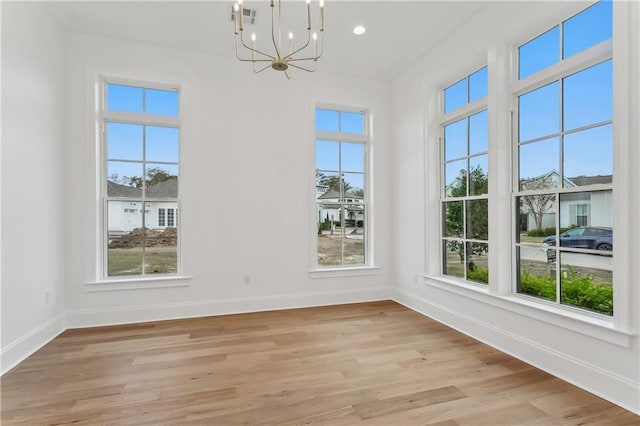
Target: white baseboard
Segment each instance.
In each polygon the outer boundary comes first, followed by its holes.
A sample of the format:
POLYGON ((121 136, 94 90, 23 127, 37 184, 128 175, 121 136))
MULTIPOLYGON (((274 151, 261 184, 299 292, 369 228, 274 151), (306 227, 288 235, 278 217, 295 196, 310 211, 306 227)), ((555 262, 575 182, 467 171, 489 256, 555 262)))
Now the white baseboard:
POLYGON ((393 300, 407 307, 498 349, 572 384, 637 414, 640 414, 640 385, 626 378, 539 344, 524 337, 509 332, 494 325, 479 320, 465 313, 438 304, 419 296, 400 289, 394 289, 394 295, 393 300))
POLYGON ((67 312, 67 328, 80 328, 153 321, 255 312, 340 304, 387 300, 391 299, 391 289, 387 287, 370 288, 339 291, 254 297, 212 300, 193 302, 130 306, 100 309, 71 310, 67 312))
POLYGON ((61 313, 50 320, 10 343, 0 351, 0 375, 3 375, 53 339, 66 329, 65 318, 64 313, 61 313))

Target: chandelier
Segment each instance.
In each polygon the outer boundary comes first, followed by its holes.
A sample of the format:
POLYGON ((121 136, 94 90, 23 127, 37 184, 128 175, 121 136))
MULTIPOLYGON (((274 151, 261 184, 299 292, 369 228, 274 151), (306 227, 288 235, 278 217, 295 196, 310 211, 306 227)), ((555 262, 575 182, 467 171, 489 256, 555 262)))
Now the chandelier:
POLYGON ((235 30, 235 44, 236 56, 240 61, 252 63, 254 73, 259 73, 269 68, 284 72, 287 78, 291 78, 287 71, 291 67, 309 72, 315 72, 317 65, 317 61, 323 54, 324 8, 324 0, 319 0, 319 23, 318 32, 312 32, 311 19, 311 0, 306 0, 306 40, 295 44, 293 32, 288 32, 288 41, 283 46, 282 37, 282 13, 281 0, 277 0, 277 6, 273 0, 270 1, 271 13, 271 33, 269 37, 272 42, 267 42, 269 51, 268 53, 258 47, 256 34, 252 33, 250 39, 250 45, 244 40, 243 0, 237 0, 233 6, 233 14, 235 30), (245 58, 240 54, 241 49, 245 49, 245 58))

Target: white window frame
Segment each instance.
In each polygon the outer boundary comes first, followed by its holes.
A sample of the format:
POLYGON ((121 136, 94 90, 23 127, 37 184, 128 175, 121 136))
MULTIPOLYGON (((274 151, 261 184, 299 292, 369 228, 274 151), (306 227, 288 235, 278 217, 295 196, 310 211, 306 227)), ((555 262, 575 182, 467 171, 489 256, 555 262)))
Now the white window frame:
MULTIPOLYGON (((108 276, 108 201, 121 201, 122 198, 109 197, 107 191, 108 168, 107 137, 106 127, 108 122, 113 122, 154 126, 161 126, 177 128, 179 133, 179 151, 181 143, 181 136, 182 94, 179 85, 146 82, 137 80, 105 76, 99 76, 99 119, 100 158, 99 183, 101 204, 102 208, 100 240, 100 259, 98 280, 90 285, 105 283, 121 283, 179 279, 188 278, 182 275, 181 236, 180 224, 176 221, 177 235, 177 259, 176 272, 167 274, 147 274, 120 276, 108 276), (119 111, 112 111, 107 109, 107 84, 114 84, 149 89, 178 91, 179 108, 177 117, 159 115, 144 113, 135 113, 119 111)), ((175 202, 178 209, 180 205, 180 157, 178 157, 178 197, 174 199, 159 199, 146 197, 136 201, 140 203, 143 215, 150 212, 146 206, 146 202, 175 202)), ((101 291, 99 288, 93 291, 101 291)))
MULTIPOLYGON (((445 279, 459 281, 484 289, 488 285, 467 279, 444 274, 444 259, 446 254, 444 248, 444 241, 455 240, 462 240, 464 247, 466 260, 466 245, 470 242, 486 243, 490 250, 491 245, 490 241, 491 233, 489 231, 489 239, 485 242, 463 237, 457 238, 444 236, 445 219, 443 206, 445 202, 462 201, 464 206, 466 201, 490 199, 490 185, 487 194, 475 195, 467 195, 460 197, 447 197, 445 193, 445 174, 446 170, 444 145, 445 141, 445 127, 451 124, 464 119, 468 120, 471 116, 486 111, 489 118, 488 101, 488 96, 483 97, 449 112, 445 114, 445 89, 467 78, 467 96, 470 90, 469 83, 470 76, 486 67, 486 63, 472 69, 472 71, 455 80, 442 89, 440 96, 440 111, 442 111, 439 121, 440 131, 438 143, 439 151, 439 166, 440 174, 439 178, 440 198, 439 202, 440 206, 440 265, 439 274, 445 279)), ((475 156, 487 155, 488 164, 491 164, 490 143, 488 146, 488 151, 477 153, 471 156, 468 151, 464 157, 467 161, 475 156)), ((463 211, 463 227, 466 233, 466 207, 463 211)), ((469 120, 467 126, 467 144, 469 141, 469 120)), ((489 266, 489 280, 491 280, 491 271, 489 266)), ((467 274, 467 268, 465 264, 465 278, 467 274)), ((491 181, 491 176, 489 172, 489 186, 491 181)), ((489 143, 489 135, 487 137, 489 143)))
POLYGON ((313 205, 312 209, 313 214, 310 259, 311 267, 309 271, 311 278, 323 278, 373 274, 378 268, 374 266, 373 235, 373 211, 371 165, 371 111, 367 108, 323 103, 318 102, 313 107, 313 118, 317 109, 321 109, 342 112, 360 113, 364 114, 364 134, 359 134, 325 131, 316 131, 315 118, 313 121, 312 165, 313 175, 313 205), (315 145, 317 140, 335 142, 360 143, 364 145, 364 202, 356 204, 364 206, 365 211, 364 220, 365 225, 364 236, 365 259, 363 264, 351 265, 321 266, 317 264, 317 226, 318 220, 316 212, 318 203, 316 197, 316 168, 315 145))
MULTIPOLYGON (((541 79, 553 80, 552 74, 562 67, 571 68, 584 55, 606 55, 611 49, 615 54, 613 65, 613 112, 614 132, 613 219, 616 248, 613 267, 614 315, 609 317, 563 306, 551 306, 526 296, 515 294, 515 244, 512 184, 513 178, 512 168, 514 137, 513 119, 514 105, 514 93, 526 93, 530 77, 517 81, 517 48, 556 25, 560 24, 589 6, 577 5, 561 19, 549 20, 521 38, 489 45, 486 52, 470 59, 466 72, 478 69, 484 60, 488 66, 489 151, 490 155, 489 170, 489 209, 490 247, 512 247, 511 256, 490 256, 489 267, 490 281, 488 286, 477 287, 460 280, 450 279, 440 274, 441 252, 441 231, 439 174, 441 166, 438 140, 440 133, 439 129, 443 107, 443 91, 454 79, 448 79, 441 84, 425 87, 427 93, 426 118, 426 156, 427 184, 425 188, 425 202, 426 257, 421 282, 428 286, 459 295, 472 300, 624 347, 630 347, 638 330, 632 310, 633 280, 637 270, 637 239, 640 235, 640 226, 629 221, 629 213, 639 198, 637 186, 632 185, 637 167, 637 150, 627 141, 639 139, 640 130, 635 118, 639 112, 637 102, 632 101, 638 90, 637 82, 631 82, 632 70, 637 70, 638 29, 634 27, 638 6, 628 2, 613 2, 613 38, 539 72, 541 79)), ((592 58, 593 65, 605 60, 592 58)))
MULTIPOLYGON (((588 192, 603 190, 613 190, 613 184, 600 184, 568 188, 561 184, 557 187, 547 190, 520 190, 519 185, 518 167, 519 161, 518 119, 519 115, 518 104, 519 96, 526 94, 549 84, 558 82, 561 89, 564 78, 610 60, 615 64, 613 60, 612 39, 604 41, 566 59, 560 59, 555 63, 522 79, 518 80, 519 47, 528 41, 559 25, 560 51, 562 51, 563 23, 576 14, 558 20, 558 21, 541 32, 516 45, 513 51, 512 86, 512 172, 512 202, 514 215, 517 210, 516 205, 518 197, 540 193, 553 194, 555 198, 554 205, 558 209, 560 205, 561 194, 588 192)), ((528 299, 535 303, 546 304, 581 315, 590 316, 608 321, 612 317, 580 308, 560 303, 560 268, 556 268, 556 301, 549 301, 517 292, 518 273, 516 251, 516 236, 514 231, 512 239, 513 257, 512 281, 513 285, 512 291, 514 296, 528 299)), ((590 124, 567 132, 562 128, 556 136, 560 138, 567 134, 604 125, 604 122, 590 124)), ((556 230, 560 229, 560 212, 556 210, 555 221, 556 230)), ((567 249, 557 246, 556 260, 560 257, 560 251, 574 251, 578 249, 567 249)), ((558 99, 561 111, 564 99, 564 93, 560 90, 558 99)), ((615 113, 609 124, 613 124, 614 134, 614 149, 616 144, 615 131, 615 113)), ((616 264, 615 259, 619 250, 613 257, 614 283, 616 264)), ((560 158, 560 172, 563 177, 562 158, 560 158)), ((614 311, 616 310, 615 299, 616 286, 614 285, 614 311)), ((550 138, 554 136, 546 135, 538 139, 550 138)), ((612 174, 616 175, 615 165, 612 174)), ((577 13, 591 6, 589 5, 577 13)), ((614 235, 616 230, 614 225, 614 235)))

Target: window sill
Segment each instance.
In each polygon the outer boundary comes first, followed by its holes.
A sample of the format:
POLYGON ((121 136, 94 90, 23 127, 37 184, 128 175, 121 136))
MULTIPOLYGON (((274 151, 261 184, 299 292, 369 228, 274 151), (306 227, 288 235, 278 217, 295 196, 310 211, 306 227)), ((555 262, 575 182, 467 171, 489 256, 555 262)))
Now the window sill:
POLYGON ((150 289, 177 287, 184 287, 189 285, 188 281, 192 280, 192 276, 178 275, 176 276, 168 276, 150 277, 138 278, 134 277, 107 279, 91 282, 85 284, 85 291, 90 292, 119 291, 124 290, 150 289))
POLYGON ((309 277, 313 279, 346 277, 375 275, 379 273, 380 269, 379 267, 367 266, 362 266, 360 267, 341 267, 337 268, 315 269, 309 271, 309 277))
POLYGON ((614 328, 613 318, 587 312, 580 312, 576 309, 568 307, 554 306, 524 295, 512 295, 502 296, 490 294, 488 289, 470 284, 437 276, 431 276, 423 275, 425 285, 453 293, 524 316, 559 327, 576 332, 623 347, 630 347, 633 334, 623 330, 614 328))

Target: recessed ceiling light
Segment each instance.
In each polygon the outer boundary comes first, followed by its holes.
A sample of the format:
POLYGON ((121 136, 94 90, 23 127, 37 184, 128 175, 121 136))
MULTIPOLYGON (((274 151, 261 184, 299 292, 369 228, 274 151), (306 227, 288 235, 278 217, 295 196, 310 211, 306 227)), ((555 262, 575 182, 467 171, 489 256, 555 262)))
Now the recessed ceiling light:
POLYGON ((366 32, 366 28, 363 26, 359 26, 361 25, 357 26, 353 29, 353 33, 357 35, 361 35, 365 33, 366 32))

